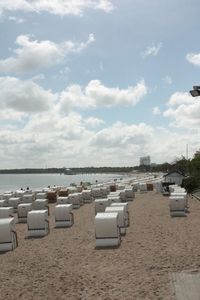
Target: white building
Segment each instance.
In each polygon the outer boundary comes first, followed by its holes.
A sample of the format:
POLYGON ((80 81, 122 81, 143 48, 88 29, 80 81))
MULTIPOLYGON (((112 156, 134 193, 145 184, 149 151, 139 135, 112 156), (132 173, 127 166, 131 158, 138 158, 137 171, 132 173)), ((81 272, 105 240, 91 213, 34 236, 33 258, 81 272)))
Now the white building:
POLYGON ((140 157, 140 166, 150 166, 151 162, 150 156, 146 156, 144 157, 140 157))

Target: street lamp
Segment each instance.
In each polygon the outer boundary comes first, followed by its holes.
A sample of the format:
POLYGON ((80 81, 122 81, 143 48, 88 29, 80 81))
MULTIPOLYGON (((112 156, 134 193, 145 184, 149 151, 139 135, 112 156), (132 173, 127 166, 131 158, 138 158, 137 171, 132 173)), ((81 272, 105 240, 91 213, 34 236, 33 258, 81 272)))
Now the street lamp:
POLYGON ((192 97, 196 97, 200 96, 200 86, 193 86, 193 90, 190 90, 190 95, 191 93, 192 97))

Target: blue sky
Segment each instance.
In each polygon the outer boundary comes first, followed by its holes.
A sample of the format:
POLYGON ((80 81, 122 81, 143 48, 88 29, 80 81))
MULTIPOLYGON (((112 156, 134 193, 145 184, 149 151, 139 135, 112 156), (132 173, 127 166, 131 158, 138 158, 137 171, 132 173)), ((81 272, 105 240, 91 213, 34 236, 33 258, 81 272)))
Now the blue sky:
POLYGON ((190 158, 200 147, 200 101, 191 97, 188 93, 192 86, 200 84, 200 43, 198 39, 198 30, 200 23, 198 14, 200 5, 197 0, 168 1, 118 0, 48 0, 0 0, 0 101, 1 105, 0 116, 0 168, 96 166, 131 166, 139 164, 139 156, 150 155, 152 162, 161 163, 166 161, 171 162, 182 155, 186 155, 186 146, 188 143, 190 158))

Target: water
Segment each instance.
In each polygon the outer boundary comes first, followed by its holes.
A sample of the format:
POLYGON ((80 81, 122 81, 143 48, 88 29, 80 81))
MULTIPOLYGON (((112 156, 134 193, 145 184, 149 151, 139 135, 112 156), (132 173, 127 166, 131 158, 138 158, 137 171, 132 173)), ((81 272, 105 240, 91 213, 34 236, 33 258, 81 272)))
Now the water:
POLYGON ((80 184, 81 181, 86 182, 95 183, 98 179, 98 183, 112 181, 117 178, 121 178, 123 175, 113 174, 83 174, 77 175, 43 174, 0 174, 0 192, 10 191, 14 191, 18 189, 23 188, 29 187, 31 189, 42 188, 55 185, 62 186, 69 186, 71 183, 80 184))

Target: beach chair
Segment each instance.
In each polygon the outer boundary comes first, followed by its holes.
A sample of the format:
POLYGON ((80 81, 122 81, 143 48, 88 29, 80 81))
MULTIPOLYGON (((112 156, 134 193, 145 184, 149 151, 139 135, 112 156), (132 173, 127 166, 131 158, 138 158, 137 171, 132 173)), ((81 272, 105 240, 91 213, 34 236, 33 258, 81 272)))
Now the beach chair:
POLYGON ((0 200, 0 207, 6 207, 8 204, 9 203, 5 200, 0 200))
POLYGON ((36 193, 36 199, 46 199, 47 197, 47 193, 45 192, 39 192, 41 193, 36 193))
POLYGON ((69 194, 68 199, 68 204, 72 204, 73 208, 73 209, 77 209, 80 208, 82 200, 81 194, 79 193, 72 193, 74 194, 69 194))
POLYGON ((106 207, 110 205, 111 204, 111 200, 107 198, 102 198, 104 199, 97 199, 93 202, 95 202, 95 216, 97 213, 104 212, 105 212, 106 207))
POLYGON ((49 214, 49 212, 48 199, 36 199, 33 203, 33 210, 47 210, 48 212, 48 216, 49 214))
POLYGON ((21 203, 33 203, 34 199, 35 201, 35 195, 33 193, 27 194, 27 193, 22 196, 22 200, 21 203))
POLYGON ((62 196, 58 196, 60 197, 57 197, 57 204, 69 204, 69 201, 67 195, 66 197, 62 196))
POLYGON ((126 218, 125 207, 121 206, 109 206, 111 207, 106 207, 105 211, 106 213, 117 212, 118 214, 118 225, 120 229, 120 233, 121 235, 125 235, 126 233, 126 229, 127 225, 126 224, 126 218))
POLYGON ((17 215, 18 217, 18 222, 21 223, 25 223, 27 222, 27 218, 28 212, 32 210, 33 206, 32 203, 22 203, 18 205, 17 215))
POLYGON ((169 203, 170 213, 171 217, 182 217, 186 216, 186 200, 185 196, 170 196, 169 199, 170 202, 169 203))
POLYGON ((92 197, 92 193, 91 190, 83 190, 82 193, 82 198, 84 203, 90 203, 95 199, 92 197))
POLYGON ((0 218, 5 218, 14 217, 14 211, 13 207, 0 207, 0 218))
POLYGON ((126 188, 125 191, 125 202, 132 201, 133 201, 135 197, 135 193, 132 188, 126 188))
POLYGON ((38 237, 47 235, 49 232, 49 226, 48 215, 48 211, 46 210, 33 210, 28 212, 27 219, 28 233, 28 237, 38 237))
POLYGON ((15 225, 14 218, 4 218, 0 219, 0 252, 3 252, 13 250, 18 246, 17 234, 15 230, 15 225))
POLYGON ((74 223, 74 217, 72 211, 72 204, 59 204, 55 206, 55 227, 69 227, 73 225, 74 223))
POLYGON ((21 198, 19 197, 13 197, 9 198, 8 202, 8 206, 13 207, 15 213, 17 210, 18 206, 21 202, 21 198))
POLYGON ((119 207, 121 206, 125 208, 125 223, 126 227, 128 227, 130 223, 129 213, 129 209, 128 202, 127 203, 123 202, 124 203, 119 203, 113 202, 115 203, 111 203, 111 207, 119 207))
POLYGON ((96 247, 106 247, 119 246, 121 242, 120 230, 118 224, 118 214, 117 212, 113 212, 109 213, 104 212, 102 213, 98 213, 95 217, 95 229, 96 247))

